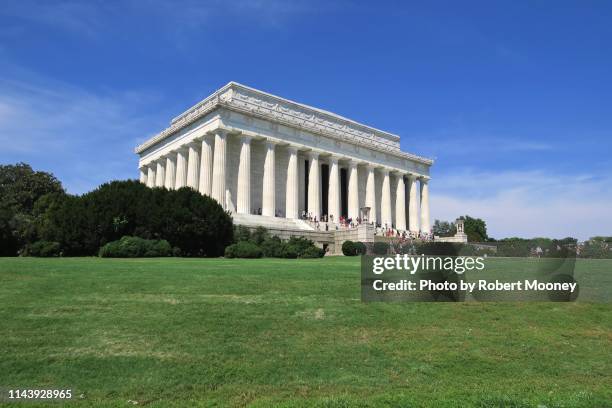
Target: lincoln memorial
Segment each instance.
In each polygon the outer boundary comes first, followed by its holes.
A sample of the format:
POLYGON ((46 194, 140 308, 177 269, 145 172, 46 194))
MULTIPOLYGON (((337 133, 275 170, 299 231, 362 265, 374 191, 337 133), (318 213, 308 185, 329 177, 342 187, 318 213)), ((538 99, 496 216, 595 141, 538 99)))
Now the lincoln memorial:
POLYGON ((263 92, 234 82, 230 82, 171 121, 170 126, 134 149, 139 156, 140 181, 151 187, 179 188, 187 186, 213 198, 232 214, 235 223, 250 226, 262 226, 291 231, 338 231, 366 225, 376 233, 410 234, 430 233, 429 198, 429 172, 434 160, 401 150, 399 136, 373 128, 338 115, 263 92))

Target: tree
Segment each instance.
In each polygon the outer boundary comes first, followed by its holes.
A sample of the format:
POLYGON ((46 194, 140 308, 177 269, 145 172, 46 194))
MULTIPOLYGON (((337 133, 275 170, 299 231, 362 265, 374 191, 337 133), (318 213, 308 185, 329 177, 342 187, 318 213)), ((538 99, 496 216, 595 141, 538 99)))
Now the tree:
POLYGON ((588 240, 584 242, 580 251, 580 257, 587 258, 609 259, 612 258, 612 246, 610 237, 593 237, 588 240))
POLYGON ((65 194, 60 182, 50 173, 35 171, 28 164, 20 163, 13 165, 0 165, 0 256, 14 256, 27 243, 35 239, 35 231, 32 212, 37 201, 42 197, 48 194, 65 194))
POLYGON ((182 254, 189 256, 220 256, 233 239, 233 226, 231 218, 216 201, 190 188, 182 188, 178 190, 168 190, 164 188, 149 188, 135 180, 109 182, 92 191, 81 196, 49 197, 42 201, 38 209, 41 213, 37 220, 38 231, 41 238, 47 241, 60 242, 64 255, 95 255, 101 247, 124 236, 134 236, 146 239, 165 239, 174 247, 180 248, 182 254))
POLYGON ((455 224, 451 222, 438 220, 436 218, 432 229, 435 236, 443 237, 447 237, 452 236, 456 233, 456 228, 455 224))
POLYGON ((497 256, 514 257, 526 257, 530 255, 531 244, 529 240, 517 237, 511 237, 502 239, 497 242, 497 256))
POLYGON ((50 173, 38 171, 34 171, 31 166, 25 163, 20 163, 13 165, 0 165, 0 202, 17 213, 31 214, 35 203, 43 195, 50 193, 64 193, 64 190, 60 182, 50 173))
POLYGON ((14 214, 9 208, 2 203, 0 203, 0 256, 12 256, 16 255, 19 248, 18 241, 13 231, 11 223, 14 214))
POLYGON ((488 240, 487 230, 485 221, 479 218, 473 218, 467 215, 459 217, 464 220, 464 232, 467 234, 469 242, 484 242, 488 240))

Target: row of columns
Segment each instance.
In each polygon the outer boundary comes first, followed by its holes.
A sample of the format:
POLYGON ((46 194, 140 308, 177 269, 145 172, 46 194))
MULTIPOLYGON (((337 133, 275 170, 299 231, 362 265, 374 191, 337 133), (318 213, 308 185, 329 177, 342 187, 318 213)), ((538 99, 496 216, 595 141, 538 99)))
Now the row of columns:
MULTIPOLYGON (((179 188, 187 186, 213 198, 226 208, 226 185, 227 133, 219 130, 211 137, 207 135, 196 143, 180 149, 175 154, 165 157, 141 169, 140 180, 151 187, 179 188)), ((364 206, 370 208, 369 222, 389 227, 394 224, 395 229, 430 232, 428 178, 413 174, 396 172, 395 183, 391 185, 390 169, 381 168, 382 182, 380 205, 381 220, 377 220, 376 183, 375 166, 368 163, 364 206), (391 188, 395 189, 395 222, 393 224, 391 194, 391 188), (420 221, 418 216, 417 181, 420 181, 420 221), (408 190, 408 220, 406 220, 406 187, 408 190)), ((251 214, 251 136, 240 135, 241 139, 237 186, 236 211, 242 214, 251 214)), ((262 216, 276 216, 275 141, 266 140, 265 151, 262 198, 262 216)), ((288 161, 286 187, 286 218, 299 218, 299 190, 298 147, 290 145, 288 149, 288 161)), ((317 219, 321 219, 321 189, 319 152, 309 151, 307 208, 310 214, 317 219)), ((340 218, 340 180, 339 157, 331 156, 329 162, 328 214, 336 221, 340 218)), ((360 163, 348 158, 348 217, 354 219, 360 218, 358 167, 360 163)))

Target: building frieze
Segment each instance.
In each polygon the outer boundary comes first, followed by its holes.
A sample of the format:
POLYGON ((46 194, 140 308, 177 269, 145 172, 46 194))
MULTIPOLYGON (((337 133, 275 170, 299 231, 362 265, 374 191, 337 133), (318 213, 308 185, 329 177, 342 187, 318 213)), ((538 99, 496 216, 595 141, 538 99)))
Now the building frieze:
POLYGON ((358 123, 329 112, 297 103, 238 84, 231 82, 177 117, 173 119, 170 126, 136 148, 136 153, 140 153, 171 135, 187 127, 214 110, 220 107, 280 124, 330 138, 355 144, 356 148, 360 146, 379 151, 389 155, 411 160, 426 165, 431 165, 433 160, 401 151, 399 145, 399 136, 358 123))

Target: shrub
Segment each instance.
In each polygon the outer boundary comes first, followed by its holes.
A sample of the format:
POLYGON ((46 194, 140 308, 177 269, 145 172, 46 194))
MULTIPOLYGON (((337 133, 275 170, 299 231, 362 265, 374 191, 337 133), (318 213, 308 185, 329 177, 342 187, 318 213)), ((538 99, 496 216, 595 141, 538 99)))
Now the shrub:
POLYGON ((324 255, 314 256, 319 250, 315 245, 313 241, 303 237, 296 237, 294 236, 284 243, 284 247, 280 255, 284 258, 291 258, 320 257, 324 255), (308 256, 303 256, 307 253, 308 251, 308 256))
POLYGON ((461 254, 463 249, 464 249, 465 245, 460 243, 440 242, 424 242, 416 245, 416 253, 420 255, 420 254, 429 255, 438 255, 457 256, 461 254))
POLYGON ((263 254, 262 249, 257 245, 251 242, 247 241, 242 241, 226 247, 225 252, 225 257, 230 258, 261 258, 263 254))
POLYGON ((367 249, 366 245, 362 242, 354 242, 354 246, 356 254, 357 255, 365 255, 367 251, 367 249))
POLYGON ((265 240, 269 238, 269 234, 267 229, 262 226, 258 226, 251 234, 250 241, 251 241, 257 245, 261 245, 265 240))
POLYGON ((315 246, 314 246, 307 248, 299 257, 304 259, 311 258, 319 258, 323 257, 325 253, 324 250, 315 246))
POLYGON ((287 245, 293 247, 296 251, 300 257, 304 252, 310 248, 315 247, 314 243, 313 241, 303 237, 299 237, 293 236, 287 241, 287 245))
POLYGON ((364 243, 347 240, 342 245, 342 251, 345 256, 351 256, 364 255, 368 249, 364 243))
POLYGON ((342 245, 342 253, 346 256, 353 256, 357 255, 355 247, 355 243, 353 241, 347 240, 342 245))
POLYGON ((251 232, 247 227, 239 226, 234 229, 234 235, 236 242, 232 245, 226 248, 225 256, 229 258, 257 258, 262 257, 273 258, 271 257, 292 259, 299 258, 319 258, 323 256, 325 252, 314 245, 313 241, 303 237, 295 236, 286 241, 281 240, 279 236, 271 236, 268 230, 264 227, 258 227, 251 232))
POLYGON ((172 256, 173 252, 173 248, 170 245, 168 241, 164 240, 156 240, 144 255, 148 257, 153 257, 172 256))
POLYGON ((27 246, 24 251, 24 255, 28 256, 39 257, 55 257, 60 256, 61 252, 61 248, 59 242, 41 241, 37 241, 32 244, 27 246))
POLYGON ((298 257, 298 252, 296 247, 294 246, 288 245, 287 243, 283 243, 283 245, 280 252, 280 257, 283 258, 290 259, 294 259, 298 257))
POLYGON ((379 242, 374 242, 372 249, 372 252, 376 255, 386 255, 388 252, 389 248, 389 244, 386 242, 377 241, 379 242))
POLYGON ((275 236, 266 239, 262 242, 261 247, 264 257, 282 257, 282 252, 284 244, 279 237, 275 236))
POLYGON ((250 229, 242 225, 239 225, 234 228, 234 243, 236 243, 242 241, 250 241, 251 239, 251 234, 250 229))
POLYGON ((166 240, 149 240, 137 237, 125 236, 119 240, 110 242, 101 247, 99 251, 99 256, 102 257, 125 258, 148 257, 162 257, 171 256, 173 253, 173 249, 166 240))

